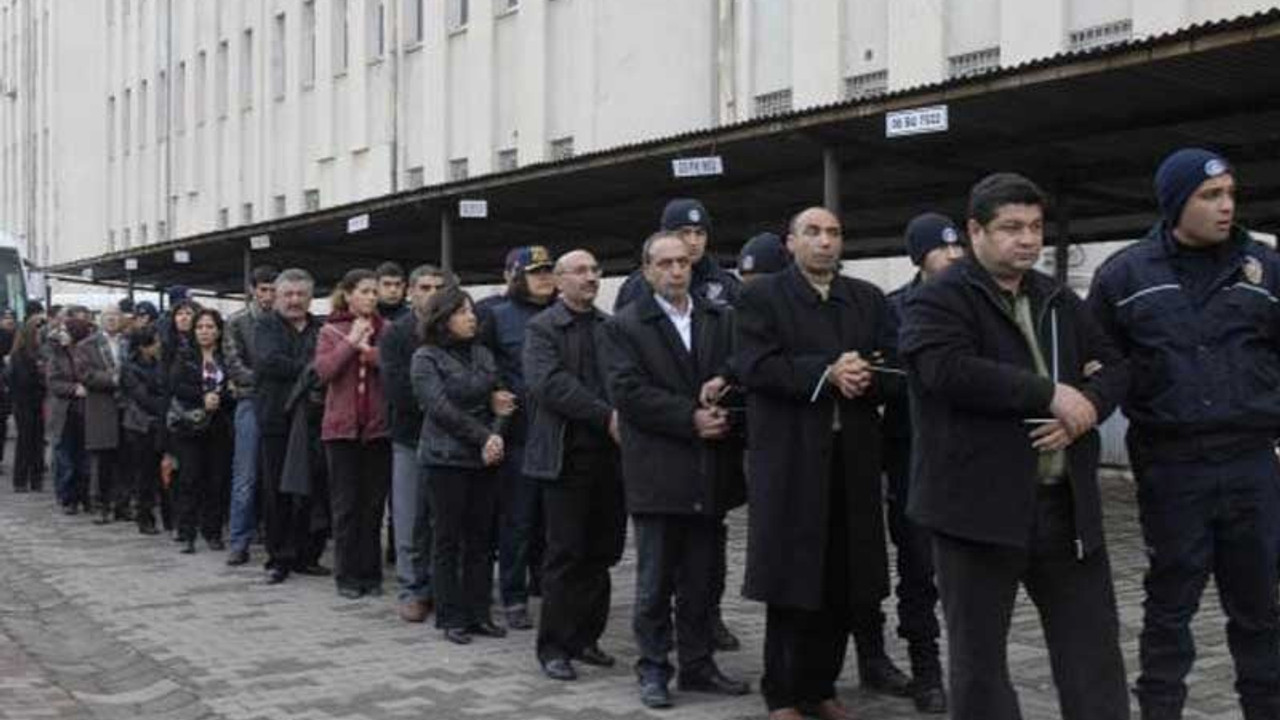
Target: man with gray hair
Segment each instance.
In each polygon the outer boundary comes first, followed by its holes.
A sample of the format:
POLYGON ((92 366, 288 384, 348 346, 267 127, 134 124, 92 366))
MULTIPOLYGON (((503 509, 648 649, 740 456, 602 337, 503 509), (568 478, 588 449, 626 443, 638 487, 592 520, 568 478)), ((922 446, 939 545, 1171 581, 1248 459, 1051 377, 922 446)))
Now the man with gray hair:
POLYGON ((312 509, 322 510, 322 487, 309 481, 323 474, 324 462, 305 464, 309 457, 309 432, 301 438, 302 448, 291 447, 293 421, 302 412, 304 423, 315 417, 314 425, 318 429, 317 395, 319 390, 311 367, 321 322, 309 312, 315 282, 307 271, 294 268, 281 272, 275 281, 275 308, 253 327, 257 354, 255 370, 257 420, 261 437, 261 475, 265 516, 268 584, 280 584, 293 572, 312 575, 327 575, 328 571, 316 563, 323 549, 323 536, 312 532, 312 509), (302 488, 286 482, 286 470, 302 476, 302 488), (286 468, 286 460, 294 460, 293 467, 286 468))
POLYGON ((425 468, 417 459, 417 444, 424 416, 415 400, 410 378, 410 366, 414 352, 422 344, 418 326, 425 316, 428 301, 439 290, 456 282, 450 274, 433 265, 421 265, 410 272, 408 291, 411 311, 404 313, 389 326, 378 342, 384 393, 387 400, 392 442, 392 480, 391 503, 395 545, 396 573, 399 590, 399 615, 405 622, 418 623, 425 621, 432 609, 431 558, 432 526, 425 468))

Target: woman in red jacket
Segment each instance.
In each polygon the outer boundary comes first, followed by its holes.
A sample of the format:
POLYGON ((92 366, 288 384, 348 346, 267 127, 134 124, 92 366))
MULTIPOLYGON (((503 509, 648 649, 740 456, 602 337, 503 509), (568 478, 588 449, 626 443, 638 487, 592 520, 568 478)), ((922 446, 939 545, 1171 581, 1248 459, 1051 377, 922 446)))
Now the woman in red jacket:
POLYGON ((327 388, 321 434, 328 459, 333 526, 335 578, 339 595, 348 599, 382 594, 381 528, 391 469, 391 454, 384 408, 385 404, 379 365, 378 340, 382 330, 382 320, 377 311, 376 275, 368 269, 349 270, 339 283, 331 299, 332 311, 317 340, 315 371, 327 388))

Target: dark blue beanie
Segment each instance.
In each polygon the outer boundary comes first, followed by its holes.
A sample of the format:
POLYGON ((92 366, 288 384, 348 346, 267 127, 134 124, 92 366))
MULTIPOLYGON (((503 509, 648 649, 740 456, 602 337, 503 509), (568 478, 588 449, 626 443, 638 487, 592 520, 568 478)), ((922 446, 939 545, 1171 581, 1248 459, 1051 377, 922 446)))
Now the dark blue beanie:
POLYGON ((949 245, 958 245, 961 241, 959 230, 951 219, 938 213, 928 212, 917 216, 910 221, 905 232, 906 250, 914 265, 921 266, 926 256, 934 249, 949 245))
POLYGON ((686 226, 698 227, 710 231, 710 217, 702 203, 695 199, 677 198, 668 202, 663 211, 661 221, 661 228, 666 231, 672 231, 686 226))
POLYGON ((779 272, 787 268, 790 262, 790 255, 779 236, 773 233, 765 232, 753 236, 743 247, 738 258, 738 269, 740 273, 746 273, 767 274, 779 272))
POLYGON ((1177 227, 1184 208, 1188 200, 1204 181, 1232 172, 1229 162, 1219 154, 1201 148, 1185 148, 1172 153, 1161 164, 1156 172, 1154 185, 1161 213, 1170 227, 1177 227))

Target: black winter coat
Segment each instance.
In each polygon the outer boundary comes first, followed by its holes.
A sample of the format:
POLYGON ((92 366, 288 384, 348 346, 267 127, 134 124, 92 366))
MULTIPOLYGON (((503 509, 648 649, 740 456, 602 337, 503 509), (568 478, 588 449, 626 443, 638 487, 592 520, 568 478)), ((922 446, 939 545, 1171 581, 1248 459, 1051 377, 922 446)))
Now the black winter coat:
POLYGON ((410 447, 417 447, 423 420, 423 415, 414 396, 410 373, 412 358, 420 344, 417 328, 419 320, 416 314, 410 312, 391 323, 382 334, 378 342, 380 368, 384 394, 388 405, 387 413, 390 435, 394 443, 410 447))
MULTIPOLYGON (((1021 331, 1003 305, 1000 288, 974 258, 964 258, 915 292, 908 302, 900 347, 908 368, 914 423, 912 443, 916 450, 908 514, 926 528, 969 540, 1018 548, 1026 548, 1032 531, 1039 471, 1037 451, 1032 447, 1027 419, 1048 417, 1055 382, 1036 373, 1033 357, 1021 331)), ((1045 362, 1058 381, 1076 387, 1094 404, 1100 422, 1112 412, 1128 384, 1128 366, 1081 300, 1074 293, 1047 276, 1033 271, 1023 278, 1022 290, 1029 297, 1045 362), (1082 370, 1094 359, 1104 367, 1087 380, 1082 370)), ((1092 430, 1066 449, 1066 465, 1074 503, 1078 556, 1101 547, 1104 541, 1097 471, 1100 447, 1099 433, 1092 430)))
POLYGON ((843 353, 856 350, 867 359, 880 352, 893 364, 885 298, 873 284, 837 275, 825 301, 795 266, 749 284, 738 303, 739 366, 748 395, 748 552, 743 595, 761 602, 808 609, 821 609, 826 597, 824 583, 830 512, 843 512, 848 517, 851 594, 853 602, 875 602, 887 596, 889 584, 880 474, 881 427, 877 407, 898 382, 893 375, 876 374, 866 394, 848 401, 824 383, 824 372, 843 353), (831 508, 831 466, 837 441, 843 456, 845 508, 831 508), (838 436, 832 429, 837 403, 841 426, 838 436))
POLYGON ((160 360, 145 361, 140 357, 135 355, 126 361, 122 368, 121 383, 124 405, 122 424, 125 429, 141 433, 159 433, 163 427, 169 403, 169 394, 165 384, 166 375, 160 360))
POLYGON ((732 311, 727 307, 708 304, 695 298, 692 323, 692 358, 685 348, 676 329, 649 292, 641 295, 605 324, 603 352, 606 363, 606 384, 620 416, 623 472, 628 513, 639 514, 720 515, 742 502, 741 443, 731 438, 718 441, 705 441, 697 438, 693 418, 702 385, 717 375, 733 380, 730 365, 733 348, 732 311))
POLYGON ((286 405, 300 377, 307 372, 314 372, 308 367, 313 363, 317 339, 321 324, 314 316, 307 315, 307 323, 302 331, 297 330, 276 311, 263 316, 254 326, 257 357, 255 361, 255 409, 261 434, 282 437, 288 435, 289 423, 286 405))
POLYGON ((494 360, 489 350, 477 342, 447 347, 424 345, 415 352, 411 364, 411 380, 415 397, 424 416, 418 444, 418 459, 425 465, 478 469, 483 468, 482 448, 492 434, 502 434, 507 419, 494 416, 491 407, 491 393, 502 388, 494 360))

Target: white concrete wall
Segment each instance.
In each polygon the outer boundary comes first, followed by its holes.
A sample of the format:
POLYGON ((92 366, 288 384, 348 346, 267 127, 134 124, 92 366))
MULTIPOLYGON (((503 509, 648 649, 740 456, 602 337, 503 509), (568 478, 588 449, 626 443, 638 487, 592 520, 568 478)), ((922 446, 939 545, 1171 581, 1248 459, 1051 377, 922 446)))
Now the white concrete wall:
POLYGON ((322 208, 408 188, 411 176, 431 185, 448 179, 450 160, 466 158, 471 177, 493 171, 499 151, 515 149, 521 166, 546 160, 551 142, 570 137, 578 154, 754 117, 758 95, 790 89, 795 109, 841 100, 847 77, 884 70, 891 91, 946 79, 950 56, 998 46, 1005 66, 1064 51, 1071 31, 1128 19, 1137 37, 1274 6, 1257 0, 593 0, 521 0, 513 11, 504 0, 470 0, 466 26, 449 24, 458 0, 422 0, 424 37, 418 42, 409 23, 416 0, 314 0, 315 80, 304 80, 304 0, 176 1, 170 54, 165 0, 6 0, 0 3, 0 90, 21 85, 34 91, 0 96, 0 230, 21 237, 28 227, 25 188, 36 183, 35 253, 39 261, 64 261, 123 247, 127 231, 131 245, 214 230, 224 210, 230 227, 245 223, 248 204, 255 222, 276 217, 276 197, 284 197, 286 215, 302 212, 307 191, 318 191, 322 208), (175 76, 185 62, 184 129, 178 133, 175 76), (30 42, 37 49, 37 78, 25 83, 22 51, 30 42), (341 35, 336 11, 346 5, 346 69, 337 66, 341 35), (284 92, 276 97, 273 68, 283 58, 284 92), (384 52, 376 53, 378 6, 382 7, 384 52), (284 52, 277 52, 276 17, 284 15, 284 52), (121 146, 127 96, 130 148, 121 146), (107 107, 115 97, 115 124, 108 128, 107 107), (30 152, 38 169, 35 178, 26 177, 30 152), (29 7, 36 23, 23 24, 29 7))

